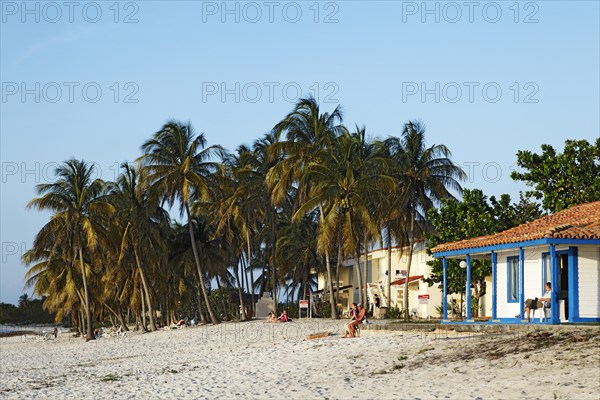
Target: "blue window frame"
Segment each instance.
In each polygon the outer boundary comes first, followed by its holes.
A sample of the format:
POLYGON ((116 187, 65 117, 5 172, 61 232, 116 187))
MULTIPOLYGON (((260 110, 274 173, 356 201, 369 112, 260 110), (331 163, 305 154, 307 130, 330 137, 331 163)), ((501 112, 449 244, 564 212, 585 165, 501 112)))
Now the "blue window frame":
POLYGON ((507 258, 507 303, 515 303, 519 302, 519 256, 512 256, 507 258))

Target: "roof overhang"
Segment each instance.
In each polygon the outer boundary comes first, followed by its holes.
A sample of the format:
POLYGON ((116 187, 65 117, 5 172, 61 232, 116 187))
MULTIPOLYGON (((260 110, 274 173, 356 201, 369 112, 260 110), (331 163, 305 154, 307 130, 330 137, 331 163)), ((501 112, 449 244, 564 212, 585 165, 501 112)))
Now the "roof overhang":
MULTIPOLYGON (((418 275, 414 276, 410 276, 409 279, 409 284, 414 283, 424 278, 424 276, 422 275, 418 275)), ((390 283, 390 285, 402 285, 406 283, 406 278, 402 278, 400 279, 399 279, 390 283)))
MULTIPOLYGON (((339 287, 334 287, 333 290, 334 292, 340 290, 338 291, 342 291, 353 287, 353 285, 345 285, 347 286, 342 286, 338 288, 339 287)), ((320 289, 313 292, 314 294, 318 294, 328 290, 328 288, 323 288, 325 289, 320 289)))
POLYGON ((470 255, 476 258, 486 258, 491 252, 516 248, 537 246, 544 245, 559 245, 563 244, 580 245, 600 245, 600 240, 596 239, 575 239, 553 238, 544 238, 535 240, 501 244, 488 246, 461 249, 435 252, 432 254, 434 258, 439 258, 443 257, 450 258, 460 258, 463 256, 470 255))

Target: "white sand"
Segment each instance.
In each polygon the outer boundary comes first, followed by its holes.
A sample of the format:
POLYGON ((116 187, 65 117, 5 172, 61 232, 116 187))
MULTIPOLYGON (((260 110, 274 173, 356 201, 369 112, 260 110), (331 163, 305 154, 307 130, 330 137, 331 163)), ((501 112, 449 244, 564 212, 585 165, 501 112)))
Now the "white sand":
POLYGON ((517 337, 459 336, 455 334, 373 333, 363 331, 362 338, 344 339, 339 336, 345 322, 313 321, 272 324, 261 321, 184 329, 106 338, 88 342, 63 335, 57 340, 23 342, 20 337, 0 339, 0 398, 40 398, 145 398, 268 398, 305 399, 320 398, 343 399, 465 398, 502 399, 525 398, 556 399, 598 399, 600 391, 600 353, 598 337, 584 342, 570 343, 518 354, 510 354, 496 358, 459 359, 461 355, 479 349, 497 348, 508 352, 522 339, 517 337), (323 339, 303 340, 309 334, 327 330, 337 335, 323 339))

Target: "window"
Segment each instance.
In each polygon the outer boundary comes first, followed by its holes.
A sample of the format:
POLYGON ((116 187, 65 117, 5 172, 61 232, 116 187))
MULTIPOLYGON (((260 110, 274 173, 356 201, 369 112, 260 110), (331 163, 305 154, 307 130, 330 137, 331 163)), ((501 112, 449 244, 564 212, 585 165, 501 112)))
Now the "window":
POLYGON ((519 259, 516 255, 515 257, 507 257, 507 301, 510 303, 519 302, 519 259))
POLYGON ((545 293, 545 283, 551 281, 550 262, 549 253, 543 253, 542 256, 542 274, 541 289, 542 287, 541 293, 545 293))

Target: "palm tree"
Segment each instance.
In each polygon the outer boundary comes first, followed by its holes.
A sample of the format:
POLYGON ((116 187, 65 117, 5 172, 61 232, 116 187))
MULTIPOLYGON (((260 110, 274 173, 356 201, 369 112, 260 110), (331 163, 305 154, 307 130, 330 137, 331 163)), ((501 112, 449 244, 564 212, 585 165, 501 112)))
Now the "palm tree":
MULTIPOLYGON (((407 234, 408 219, 403 209, 403 186, 397 184, 391 187, 387 185, 378 187, 374 190, 379 194, 375 214, 379 222, 382 232, 381 237, 387 249, 387 280, 386 291, 384 295, 388 308, 391 307, 392 258, 393 242, 395 242, 400 252, 399 260, 402 258, 402 251, 408 241, 407 234)), ((397 165, 393 164, 390 149, 385 142, 378 140, 374 143, 377 153, 386 161, 382 165, 387 176, 396 176, 397 165)))
MULTIPOLYGON (((171 206, 178 200, 181 215, 185 214, 189 222, 191 218, 190 204, 193 196, 202 201, 208 199, 210 194, 210 176, 218 169, 218 164, 209 160, 215 155, 222 154, 222 149, 219 145, 206 147, 206 140, 203 133, 196 135, 190 122, 186 124, 176 121, 169 121, 147 141, 142 146, 143 155, 138 159, 142 166, 142 174, 146 180, 151 194, 161 199, 171 206)), ((196 266, 207 310, 213 324, 220 323, 208 300, 202 269, 194 235, 193 224, 188 222, 189 233, 196 266)))
POLYGON ((285 280, 291 281, 291 288, 299 287, 299 292, 304 300, 307 296, 307 292, 311 292, 316 285, 315 278, 315 272, 322 271, 322 262, 319 258, 317 246, 318 218, 318 213, 315 211, 306 215, 299 221, 289 224, 282 229, 278 238, 277 247, 277 254, 278 264, 282 266, 285 280))
POLYGON ((18 306, 24 313, 28 318, 29 311, 30 299, 28 294, 24 292, 19 298, 18 302, 18 306))
POLYGON ((395 166, 394 175, 397 179, 402 190, 399 195, 402 208, 408 217, 409 252, 408 256, 407 273, 404 290, 404 317, 409 318, 408 290, 412 258, 417 230, 426 230, 427 211, 442 199, 452 197, 450 189, 460 194, 463 190, 458 180, 464 180, 467 176, 462 169, 451 161, 451 151, 443 144, 426 147, 425 136, 425 127, 421 122, 409 122, 405 124, 401 138, 392 137, 386 140, 386 145, 389 149, 389 154, 395 166))
POLYGON ((359 197, 363 200, 359 207, 352 210, 358 214, 357 218, 362 226, 362 232, 356 233, 358 237, 362 236, 364 253, 364 294, 365 308, 368 298, 368 255, 369 243, 379 238, 379 222, 377 213, 379 209, 383 194, 395 189, 395 180, 386 174, 386 164, 388 160, 378 151, 376 143, 367 141, 366 127, 357 127, 352 134, 352 138, 355 143, 356 150, 352 161, 358 185, 357 190, 359 197))
MULTIPOLYGON (((27 265, 31 265, 25 276, 25 288, 29 288, 33 287, 33 291, 44 298, 43 307, 53 312, 57 312, 56 319, 57 323, 70 313, 76 316, 79 309, 84 305, 83 295, 78 287, 77 282, 81 280, 80 275, 78 274, 74 259, 69 260, 65 258, 67 252, 58 251, 51 258, 50 251, 46 248, 33 247, 26 252, 22 258, 23 262, 27 265)), ((81 335, 85 333, 80 331, 81 335)))
POLYGON ((19 308, 23 309, 27 309, 30 303, 30 299, 28 294, 27 293, 23 293, 19 298, 18 304, 19 308))
MULTIPOLYGON (((227 243, 226 249, 236 278, 239 300, 243 319, 247 319, 246 310, 243 297, 243 277, 241 281, 239 271, 241 267, 241 258, 243 254, 246 241, 244 237, 248 238, 249 232, 245 216, 242 211, 245 205, 243 201, 244 199, 241 195, 240 187, 233 175, 231 159, 226 162, 219 171, 216 177, 216 184, 214 188, 214 201, 211 205, 211 210, 212 218, 216 226, 216 236, 221 237, 225 243, 227 243)), ((246 272, 243 271, 242 278, 246 272)))
MULTIPOLYGON (((196 281, 197 313, 200 322, 205 323, 206 321, 202 306, 203 302, 203 292, 201 287, 202 283, 198 274, 194 258, 193 252, 189 243, 189 228, 174 221, 171 227, 172 233, 169 242, 169 254, 168 269, 181 271, 181 274, 185 277, 187 281, 196 281)), ((207 232, 204 228, 206 224, 203 217, 193 216, 191 222, 195 231, 194 235, 196 239, 197 246, 204 256, 207 257, 206 250, 202 248, 208 239, 204 237, 207 232)), ((204 278, 208 277, 203 267, 204 278)))
MULTIPOLYGON (((272 193, 273 202, 277 205, 284 201, 294 184, 298 184, 297 204, 304 204, 311 195, 313 180, 303 178, 308 168, 314 164, 319 164, 321 159, 325 157, 337 136, 346 131, 342 123, 342 113, 340 107, 336 107, 332 113, 321 113, 319 106, 314 98, 308 97, 299 100, 294 109, 280 122, 275 126, 274 131, 278 137, 285 132, 287 140, 274 144, 272 151, 286 156, 267 173, 267 183, 272 193)), ((330 245, 321 248, 325 260, 332 318, 336 318, 336 307, 334 294, 330 261, 330 245)), ((324 223, 324 215, 323 204, 312 202, 312 207, 319 207, 321 223, 324 223)), ((311 211, 305 207, 305 212, 311 211)))
POLYGON ((54 212, 49 222, 39 232, 36 236, 33 247, 45 248, 50 241, 55 243, 50 248, 50 259, 61 247, 72 246, 79 259, 84 293, 83 303, 87 321, 87 340, 94 339, 86 263, 84 261, 84 251, 93 252, 106 237, 106 230, 98 220, 114 212, 114 207, 107 202, 104 182, 98 179, 92 180, 94 172, 94 167, 82 160, 70 159, 56 169, 57 180, 53 183, 37 185, 37 191, 40 196, 30 201, 27 207, 54 212))
POLYGON ((146 303, 148 308, 150 331, 156 331, 155 317, 156 317, 151 296, 151 288, 146 265, 153 261, 159 263, 161 258, 167 254, 165 238, 169 229, 169 218, 168 214, 155 199, 150 198, 140 187, 139 171, 136 167, 124 162, 121 166, 123 172, 117 179, 117 185, 112 194, 112 200, 116 209, 116 221, 120 226, 120 248, 117 266, 121 266, 126 256, 131 254, 139 273, 146 303))
POLYGON ((323 213, 319 229, 319 247, 324 253, 336 240, 341 240, 342 250, 338 258, 346 254, 356 254, 355 268, 359 286, 359 300, 361 304, 366 295, 362 290, 367 288, 361 278, 361 273, 358 262, 358 256, 360 249, 360 237, 363 238, 365 255, 364 276, 366 282, 368 245, 368 238, 378 235, 377 225, 371 215, 372 202, 376 194, 374 189, 385 184, 393 186, 395 181, 382 173, 380 164, 384 161, 367 148, 364 131, 357 128, 357 134, 344 133, 335 140, 330 150, 322 155, 319 163, 313 163, 308 167, 301 183, 306 179, 312 182, 311 196, 294 215, 295 220, 321 204, 323 213))
POLYGON ((244 247, 242 251, 246 255, 245 264, 250 271, 250 285, 252 309, 254 305, 255 286, 253 268, 251 268, 252 260, 253 240, 257 239, 259 227, 264 221, 266 214, 270 211, 264 211, 271 206, 266 190, 260 190, 265 186, 264 177, 268 162, 261 146, 262 142, 258 140, 253 149, 243 145, 238 147, 236 154, 229 155, 223 160, 227 171, 225 175, 228 179, 223 181, 222 198, 216 204, 214 215, 217 219, 217 231, 222 232, 227 224, 234 223, 243 237, 244 247))

